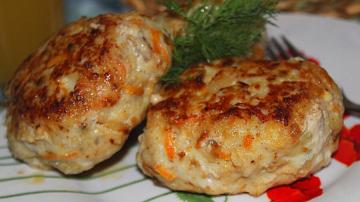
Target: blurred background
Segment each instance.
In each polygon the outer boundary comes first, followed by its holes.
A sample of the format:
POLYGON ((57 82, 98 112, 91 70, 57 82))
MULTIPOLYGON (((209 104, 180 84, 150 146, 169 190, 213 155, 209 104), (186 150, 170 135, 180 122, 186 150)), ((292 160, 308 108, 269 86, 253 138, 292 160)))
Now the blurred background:
MULTIPOLYGON (((131 10, 133 8, 145 14, 153 14, 165 9, 158 4, 158 0, 0 0, 0 25, 1 29, 0 34, 0 89, 11 76, 18 65, 48 38, 66 24, 78 19, 82 16, 95 16, 102 13, 111 12, 123 12, 131 10)), ((281 11, 292 12, 305 12, 349 19, 359 18, 360 14, 360 0, 280 0, 278 6, 281 11)), ((184 3, 188 0, 183 0, 178 2, 184 3)))

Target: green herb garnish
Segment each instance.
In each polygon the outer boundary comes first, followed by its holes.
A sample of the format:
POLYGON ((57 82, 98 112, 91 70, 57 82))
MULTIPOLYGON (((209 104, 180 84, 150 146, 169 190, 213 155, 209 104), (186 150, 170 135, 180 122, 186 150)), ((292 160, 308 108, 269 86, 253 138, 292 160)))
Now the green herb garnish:
POLYGON ((179 36, 174 36, 173 41, 174 47, 172 59, 172 66, 168 73, 162 77, 162 81, 169 83, 177 82, 181 73, 188 67, 193 64, 205 61, 209 61, 230 56, 246 56, 250 51, 252 46, 261 40, 265 28, 265 24, 274 16, 277 0, 225 0, 221 3, 217 0, 203 0, 200 4, 195 4, 189 9, 185 10, 173 0, 168 0, 163 4, 171 11, 183 17, 187 24, 184 33, 179 36))

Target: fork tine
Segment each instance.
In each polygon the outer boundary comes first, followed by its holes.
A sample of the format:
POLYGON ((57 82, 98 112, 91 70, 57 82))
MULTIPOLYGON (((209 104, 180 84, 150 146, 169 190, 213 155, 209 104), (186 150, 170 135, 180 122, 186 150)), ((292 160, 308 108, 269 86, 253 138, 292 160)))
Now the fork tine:
MULTIPOLYGON (((280 42, 276 40, 277 39, 273 37, 267 41, 266 52, 268 57, 273 60, 288 59, 291 57, 302 57, 303 59, 307 59, 304 54, 301 53, 285 36, 281 36, 281 41, 285 45, 280 45, 280 42)), ((343 90, 341 90, 342 92, 345 109, 348 113, 360 117, 360 104, 355 103, 353 102, 345 95, 343 90)))
POLYGON ((349 100, 342 89, 343 101, 343 102, 345 106, 346 111, 349 112, 353 112, 360 113, 360 105, 353 102, 350 99, 349 100))
POLYGON ((273 50, 271 46, 272 45, 268 43, 268 44, 265 49, 266 53, 267 56, 272 60, 278 60, 280 59, 277 55, 273 50))
POLYGON ((280 44, 275 38, 271 38, 271 41, 272 43, 275 47, 279 54, 282 60, 283 59, 289 59, 290 57, 290 56, 284 49, 280 44))
POLYGON ((296 57, 300 57, 305 58, 303 54, 297 49, 295 47, 283 34, 281 37, 282 40, 286 46, 286 47, 289 51, 291 55, 291 56, 296 57))

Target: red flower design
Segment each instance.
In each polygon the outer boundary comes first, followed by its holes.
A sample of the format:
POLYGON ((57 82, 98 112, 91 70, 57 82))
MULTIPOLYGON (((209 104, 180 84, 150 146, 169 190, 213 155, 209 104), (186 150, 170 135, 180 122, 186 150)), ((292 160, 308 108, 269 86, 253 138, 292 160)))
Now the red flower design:
POLYGON ((344 127, 341 134, 339 145, 337 152, 335 153, 333 157, 338 161, 348 166, 351 166, 355 161, 360 160, 360 124, 358 124, 349 129, 345 127, 344 127))
POLYGON ((272 188, 267 191, 267 195, 269 199, 274 202, 304 202, 321 195, 323 192, 321 188, 321 183, 320 178, 319 178, 315 176, 311 176, 311 177, 300 180, 290 185, 286 185, 273 188, 272 188))
MULTIPOLYGON (((311 176, 310 178, 303 179, 296 182, 290 185, 286 185, 272 188, 267 191, 267 195, 269 199, 273 202, 304 202, 321 195, 324 192, 321 188, 321 182, 319 178, 315 176, 311 176)), ((336 152, 333 156, 336 160, 348 166, 350 166, 356 161, 360 160, 360 124, 357 124, 350 129, 343 127, 340 138, 338 150, 336 152)), ((317 64, 320 65, 320 63, 318 60, 303 53, 308 60, 317 64)), ((344 120, 348 118, 349 114, 345 113, 343 116, 344 120)))
MULTIPOLYGON (((290 185, 286 185, 273 188, 268 190, 267 193, 268 198, 273 202, 304 202, 312 199, 320 195, 324 192, 321 188, 321 182, 319 178, 315 176, 311 176, 311 177, 304 179, 298 181, 290 185)), ((360 124, 358 124, 349 129, 344 126, 341 133, 340 140, 338 150, 333 157, 338 161, 348 166, 352 165, 355 161, 360 160, 360 124)), ((347 116, 343 117, 346 118, 347 116)))
POLYGON ((308 57, 306 56, 308 60, 309 61, 310 61, 318 65, 320 65, 320 62, 316 59, 312 57, 308 57))

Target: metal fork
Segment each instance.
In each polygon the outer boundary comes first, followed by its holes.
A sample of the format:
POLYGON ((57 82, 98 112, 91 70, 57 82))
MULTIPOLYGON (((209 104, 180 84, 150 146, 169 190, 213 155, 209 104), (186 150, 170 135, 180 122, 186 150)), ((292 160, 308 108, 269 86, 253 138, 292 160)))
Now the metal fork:
MULTIPOLYGON (((281 36, 280 39, 276 39, 273 37, 267 42, 266 49, 266 54, 270 59, 275 60, 281 60, 281 59, 285 60, 289 59, 293 57, 299 57, 304 59, 308 59, 305 55, 294 46, 285 36, 281 36)), ((344 92, 342 89, 343 101, 345 107, 345 111, 350 114, 354 114, 359 115, 360 113, 360 104, 356 104, 346 97, 344 92)))
POLYGON ((0 112, 5 105, 5 97, 3 91, 3 90, 0 86, 0 112))

